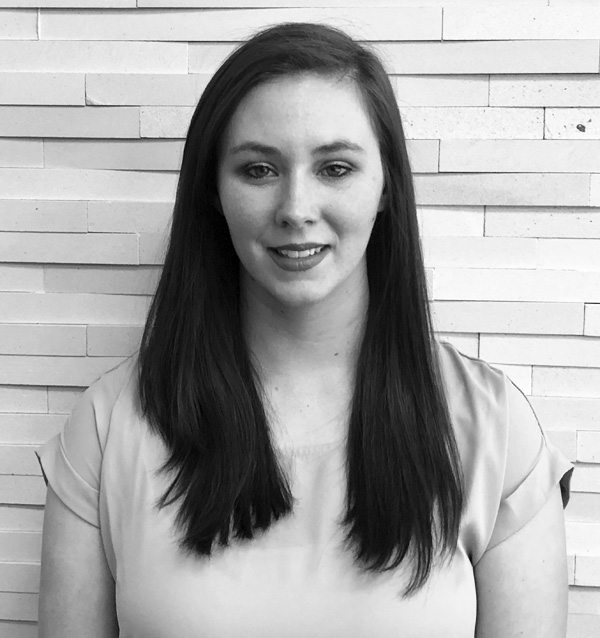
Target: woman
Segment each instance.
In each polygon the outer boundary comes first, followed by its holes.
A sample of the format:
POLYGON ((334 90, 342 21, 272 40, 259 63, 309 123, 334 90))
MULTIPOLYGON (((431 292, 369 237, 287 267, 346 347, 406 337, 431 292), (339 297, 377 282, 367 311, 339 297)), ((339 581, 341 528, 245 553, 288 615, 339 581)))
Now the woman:
POLYGON ((192 118, 185 147, 167 256, 138 354, 94 383, 77 404, 63 434, 46 444, 40 456, 49 482, 44 529, 40 608, 41 636, 213 637, 448 636, 457 637, 565 636, 566 580, 564 525, 559 482, 567 500, 570 465, 545 439, 525 398, 502 373, 432 339, 410 171, 399 114, 389 81, 377 57, 339 31, 320 25, 288 24, 264 30, 232 54, 210 81, 192 118))

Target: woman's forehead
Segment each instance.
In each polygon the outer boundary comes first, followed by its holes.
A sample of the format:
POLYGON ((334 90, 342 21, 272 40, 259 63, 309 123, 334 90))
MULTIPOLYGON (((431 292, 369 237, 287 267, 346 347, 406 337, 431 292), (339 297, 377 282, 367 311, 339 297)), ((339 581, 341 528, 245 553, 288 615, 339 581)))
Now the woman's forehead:
POLYGON ((255 87, 243 98, 230 121, 223 141, 228 150, 245 145, 249 151, 252 143, 275 147, 301 144, 312 150, 344 140, 351 146, 367 147, 378 144, 360 90, 352 79, 309 74, 283 76, 270 80, 255 87))

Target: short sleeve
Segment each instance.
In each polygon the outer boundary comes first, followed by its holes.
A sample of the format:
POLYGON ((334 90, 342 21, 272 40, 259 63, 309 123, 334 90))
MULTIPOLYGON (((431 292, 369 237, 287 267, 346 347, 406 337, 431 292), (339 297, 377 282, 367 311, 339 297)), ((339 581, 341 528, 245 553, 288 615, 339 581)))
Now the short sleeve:
POLYGON ((545 505, 555 487, 560 486, 563 504, 563 508, 567 505, 570 493, 570 481, 573 470, 573 466, 560 451, 547 439, 527 397, 506 377, 506 391, 507 447, 503 490, 493 530, 486 549, 491 549, 521 529, 545 505))
POLYGON ((88 388, 78 400, 63 430, 39 449, 37 453, 45 480, 65 505, 77 515, 92 525, 99 527, 98 505, 100 474, 102 456, 92 392, 88 388))

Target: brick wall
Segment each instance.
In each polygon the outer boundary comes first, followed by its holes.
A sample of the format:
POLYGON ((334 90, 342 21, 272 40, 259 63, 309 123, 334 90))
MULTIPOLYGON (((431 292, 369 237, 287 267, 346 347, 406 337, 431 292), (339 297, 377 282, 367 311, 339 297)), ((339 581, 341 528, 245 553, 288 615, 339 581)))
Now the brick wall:
POLYGON ((32 449, 61 428, 80 390, 135 349, 157 276, 187 124, 200 93, 218 64, 240 40, 262 25, 287 20, 315 20, 335 23, 359 38, 375 42, 390 71, 403 114, 416 181, 429 281, 437 329, 463 350, 502 366, 529 396, 549 436, 577 464, 567 526, 571 586, 569 638, 586 638, 600 634, 600 11, 597 0, 490 0, 470 6, 468 0, 374 0, 366 10, 357 0, 0 0, 0 635, 12 638, 35 637, 41 527, 45 489, 32 449))

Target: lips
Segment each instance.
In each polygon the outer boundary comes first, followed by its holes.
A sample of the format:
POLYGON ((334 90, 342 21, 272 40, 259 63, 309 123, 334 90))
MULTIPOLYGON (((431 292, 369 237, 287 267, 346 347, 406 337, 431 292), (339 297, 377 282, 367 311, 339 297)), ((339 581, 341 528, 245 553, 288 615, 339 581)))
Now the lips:
POLYGON ((267 250, 276 264, 285 270, 290 271, 301 271, 308 270, 312 268, 322 261, 329 249, 329 245, 316 243, 288 244, 275 247, 271 247, 267 250))

